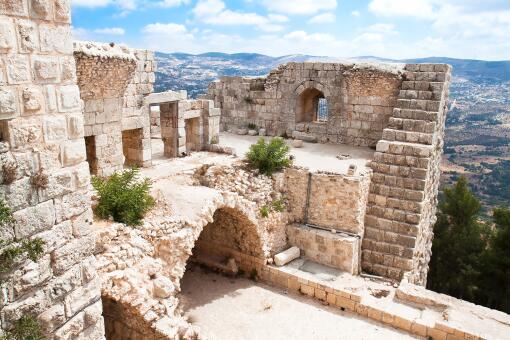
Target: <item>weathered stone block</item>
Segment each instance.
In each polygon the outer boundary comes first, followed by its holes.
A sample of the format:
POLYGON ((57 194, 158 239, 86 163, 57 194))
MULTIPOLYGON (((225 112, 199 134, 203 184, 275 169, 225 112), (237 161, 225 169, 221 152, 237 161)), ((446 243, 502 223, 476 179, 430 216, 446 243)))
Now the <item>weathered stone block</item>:
POLYGON ((13 213, 15 234, 17 238, 22 238, 31 236, 44 230, 49 229, 54 225, 55 219, 55 209, 52 201, 50 200, 32 207, 17 211, 13 213))
POLYGON ((39 83, 55 83, 59 81, 59 75, 58 60, 56 57, 48 56, 38 56, 33 58, 33 66, 35 81, 39 83))
POLYGON ((74 85, 69 85, 67 86, 62 86, 57 89, 58 107, 60 112, 70 112, 81 108, 81 103, 80 94, 78 86, 74 85))
POLYGON ((2 86, 0 89, 0 120, 5 119, 10 119, 16 117, 19 113, 18 106, 17 97, 15 89, 10 87, 2 86))
POLYGON ((44 111, 45 107, 44 96, 40 88, 35 86, 31 86, 29 87, 25 87, 22 92, 22 99, 23 103, 24 115, 38 114, 44 111))
POLYGON ((16 24, 16 28, 18 39, 20 52, 25 53, 29 53, 38 50, 39 46, 39 41, 37 27, 35 23, 30 21, 24 20, 19 20, 16 24))
POLYGON ((76 140, 72 140, 67 142, 62 145, 61 157, 62 165, 65 166, 69 166, 76 165, 86 160, 86 154, 85 143, 83 139, 78 139, 76 140))
POLYGON ((30 73, 30 65, 27 57, 19 55, 15 57, 9 57, 7 60, 7 78, 9 84, 21 84, 29 82, 31 78, 30 73))
POLYGON ((99 278, 95 280, 91 281, 85 286, 74 291, 67 296, 64 300, 65 311, 67 317, 71 317, 88 306, 92 304, 100 299, 100 283, 99 278))
POLYGON ((41 51, 46 52, 58 52, 63 54, 70 55, 73 53, 73 48, 71 36, 70 27, 66 25, 64 26, 57 26, 40 24, 39 28, 40 34, 40 39, 41 51))
POLYGON ((55 0, 54 2, 55 20, 58 21, 66 23, 70 22, 71 12, 71 1, 69 0, 55 0))
POLYGON ((0 19, 0 52, 7 53, 16 51, 16 37, 14 31, 14 27, 13 22, 9 19, 0 19))
POLYGON ((65 116, 50 116, 48 115, 43 118, 44 140, 49 143, 60 141, 67 139, 66 120, 65 116))
POLYGON ((52 14, 51 10, 52 8, 50 0, 30 0, 30 7, 31 17, 41 19, 52 19, 52 14))

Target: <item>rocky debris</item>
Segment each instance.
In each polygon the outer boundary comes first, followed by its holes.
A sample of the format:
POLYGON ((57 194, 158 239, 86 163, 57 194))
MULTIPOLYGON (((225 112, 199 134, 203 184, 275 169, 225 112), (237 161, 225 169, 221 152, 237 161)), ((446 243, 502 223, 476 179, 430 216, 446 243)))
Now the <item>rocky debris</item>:
POLYGON ((304 140, 297 139, 293 139, 291 143, 292 147, 297 148, 302 148, 304 144, 303 141, 304 140))
POLYGON ((265 128, 260 128, 258 132, 258 135, 261 136, 266 136, 267 133, 265 128))
POLYGON ((259 135, 258 134, 257 130, 248 130, 248 135, 253 136, 259 135))
POLYGON ((305 142, 316 143, 318 139, 317 140, 317 136, 316 136, 302 132, 297 131, 293 131, 292 136, 295 139, 305 141, 305 142))
POLYGON ((335 157, 340 160, 345 160, 353 158, 348 154, 340 154, 335 157))
POLYGON ((239 135, 246 135, 248 134, 248 130, 245 128, 239 128, 236 133, 239 135))

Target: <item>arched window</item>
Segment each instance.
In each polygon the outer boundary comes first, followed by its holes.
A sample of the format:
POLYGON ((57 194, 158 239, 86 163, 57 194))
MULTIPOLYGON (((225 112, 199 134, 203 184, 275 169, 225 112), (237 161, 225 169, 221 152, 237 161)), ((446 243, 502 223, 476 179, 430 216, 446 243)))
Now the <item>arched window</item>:
POLYGON ((328 105, 323 93, 315 88, 309 88, 302 92, 299 97, 298 102, 298 106, 296 114, 296 123, 309 122, 317 122, 315 121, 323 122, 328 120, 328 105))

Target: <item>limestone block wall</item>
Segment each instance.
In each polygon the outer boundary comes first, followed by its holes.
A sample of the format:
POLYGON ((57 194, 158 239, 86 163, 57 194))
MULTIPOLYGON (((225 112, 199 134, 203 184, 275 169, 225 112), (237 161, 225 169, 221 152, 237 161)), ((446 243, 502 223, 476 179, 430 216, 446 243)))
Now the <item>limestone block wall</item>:
POLYGON ((338 268, 353 275, 359 274, 360 264, 360 251, 361 239, 358 237, 341 233, 333 233, 328 230, 323 230, 309 227, 305 225, 287 225, 287 232, 289 245, 296 246, 301 249, 304 256, 314 261, 331 267, 338 268))
POLYGON ((366 172, 353 176, 330 173, 312 173, 304 169, 290 168, 285 170, 286 196, 289 202, 288 207, 291 221, 302 223, 310 223, 325 228, 348 232, 363 236, 365 211, 367 203, 370 180, 370 173, 366 172))
POLYGON ((150 116, 151 121, 157 120, 159 123, 151 123, 151 132, 160 134, 164 144, 164 154, 168 157, 175 157, 193 151, 201 151, 206 149, 209 144, 217 144, 219 140, 220 110, 215 108, 212 100, 188 100, 187 95, 185 91, 179 92, 168 91, 153 94, 146 98, 146 106, 158 106, 159 110, 152 109, 150 116))
POLYGON ((70 12, 71 4, 69 0, 13 0, 0 2, 0 198, 4 199, 13 211, 14 223, 0 232, 1 239, 18 241, 38 237, 45 241, 44 254, 39 261, 21 260, 12 272, 3 274, 0 298, 0 334, 23 315, 36 316, 49 339, 81 338, 104 339, 104 331, 99 282, 92 253, 95 241, 90 228, 92 214, 87 187, 90 178, 85 151, 82 105, 79 88, 76 82, 76 72, 70 26, 70 12), (35 175, 47 177, 48 186, 37 186, 33 180, 35 175))
POLYGON ((440 170, 439 164, 443 147, 444 128, 451 75, 451 67, 447 65, 421 64, 411 65, 405 67, 404 79, 397 103, 388 126, 383 133, 383 139, 378 142, 374 160, 371 165, 374 172, 370 188, 369 201, 365 222, 365 235, 362 246, 363 250, 362 267, 366 271, 399 280, 407 273, 409 281, 421 285, 425 285, 431 252, 432 230, 435 219, 440 170))
POLYGON ((150 121, 148 109, 143 103, 143 97, 152 92, 154 77, 154 58, 152 52, 130 49, 124 46, 109 44, 86 42, 74 42, 74 55, 77 67, 78 83, 85 106, 84 121, 87 146, 87 156, 92 173, 102 176, 106 176, 118 170, 122 170, 124 164, 130 165, 147 166, 151 165, 150 130, 150 121), (140 129, 137 133, 126 133, 132 136, 139 136, 138 140, 130 143, 129 154, 124 153, 122 131, 133 131, 140 129))
POLYGON ((215 106, 222 109, 221 127, 225 130, 234 130, 251 122, 266 130, 271 135, 284 135, 327 142, 366 146, 374 146, 382 136, 382 131, 387 125, 396 102, 402 79, 402 66, 330 63, 296 63, 290 62, 272 71, 266 78, 223 77, 218 81, 210 84, 206 98, 215 100, 215 106), (303 101, 310 95, 315 102, 319 97, 327 100, 329 114, 326 121, 302 121, 303 101))

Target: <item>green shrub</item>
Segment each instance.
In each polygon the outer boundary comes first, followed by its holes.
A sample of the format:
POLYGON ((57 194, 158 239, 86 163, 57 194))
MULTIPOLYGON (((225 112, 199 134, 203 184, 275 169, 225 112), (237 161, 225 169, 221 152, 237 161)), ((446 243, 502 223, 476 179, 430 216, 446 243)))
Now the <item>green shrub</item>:
POLYGON ((270 210, 269 206, 265 205, 260 208, 260 213, 262 217, 267 218, 269 215, 270 210))
POLYGON ((275 211, 279 212, 283 212, 285 209, 285 203, 284 205, 283 199, 279 199, 272 202, 272 209, 275 211))
POLYGON ((35 317, 26 315, 24 315, 14 324, 14 328, 10 331, 6 333, 4 337, 0 337, 0 339, 5 340, 44 340, 45 338, 38 322, 35 317))
POLYGON ((258 130, 259 128, 256 124, 252 123, 248 123, 247 126, 248 129, 251 130, 258 130))
POLYGON ((107 219, 111 217, 114 221, 131 225, 139 225, 144 215, 154 206, 155 202, 153 198, 149 195, 151 184, 150 180, 146 178, 140 181, 139 178, 139 169, 135 168, 115 173, 107 179, 96 177, 92 177, 92 184, 99 197, 99 202, 94 211, 100 218, 107 219))
MULTIPOLYGON (((43 253, 44 240, 38 238, 33 239, 24 239, 17 243, 0 239, 0 274, 11 271, 16 261, 22 256, 26 256, 34 262, 38 260, 43 253)), ((12 223, 12 215, 11 211, 4 201, 0 199, 0 229, 12 223)))
POLYGON ((289 146, 287 146, 282 138, 277 137, 272 139, 267 144, 263 138, 260 138, 256 144, 251 145, 246 157, 251 166, 257 168, 260 172, 269 176, 275 172, 291 165, 292 161, 288 155, 290 150, 289 146))

